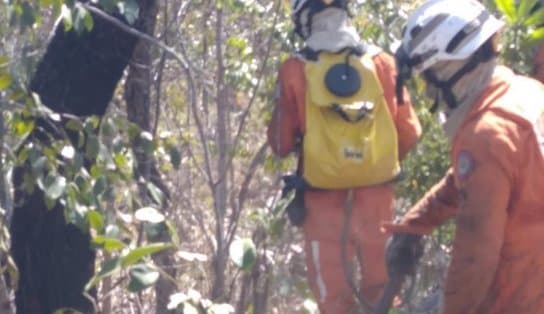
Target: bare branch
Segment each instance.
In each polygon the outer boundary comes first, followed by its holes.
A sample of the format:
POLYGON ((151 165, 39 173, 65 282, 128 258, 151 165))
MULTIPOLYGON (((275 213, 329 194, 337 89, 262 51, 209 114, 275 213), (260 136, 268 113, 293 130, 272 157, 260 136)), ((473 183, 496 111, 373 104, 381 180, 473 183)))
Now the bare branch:
POLYGON ((243 207, 247 198, 248 188, 250 183, 254 176, 256 170, 258 166, 262 164, 265 158, 266 151, 268 147, 267 142, 261 144, 257 152, 254 156, 245 174, 245 176, 242 182, 239 194, 238 195, 238 205, 234 214, 234 218, 230 222, 228 238, 227 243, 231 242, 236 232, 240 215, 243 207))

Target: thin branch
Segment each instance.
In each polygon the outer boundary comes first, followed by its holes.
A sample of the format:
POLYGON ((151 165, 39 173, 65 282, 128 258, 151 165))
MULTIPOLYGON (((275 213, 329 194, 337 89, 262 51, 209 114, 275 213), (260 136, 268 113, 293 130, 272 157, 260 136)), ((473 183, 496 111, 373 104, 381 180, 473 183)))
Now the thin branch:
POLYGON ((254 176, 256 170, 259 165, 263 163, 268 146, 266 142, 260 145, 260 147, 251 162, 249 167, 247 169, 244 179, 243 179, 238 197, 238 204, 234 217, 231 221, 229 228, 229 232, 227 236, 228 240, 227 243, 231 242, 236 232, 240 215, 246 199, 249 185, 254 176))

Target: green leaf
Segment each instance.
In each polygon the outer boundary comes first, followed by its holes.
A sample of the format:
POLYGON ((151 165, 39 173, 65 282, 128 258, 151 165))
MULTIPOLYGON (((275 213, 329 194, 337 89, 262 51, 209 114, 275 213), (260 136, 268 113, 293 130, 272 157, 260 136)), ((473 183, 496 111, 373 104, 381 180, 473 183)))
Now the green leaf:
POLYGON ((87 142, 85 148, 85 153, 87 158, 91 159, 95 159, 97 156, 100 150, 100 144, 98 139, 97 136, 93 135, 89 135, 87 139, 87 142))
POLYGON ((131 267, 129 273, 130 277, 130 281, 128 286, 128 290, 132 292, 138 292, 143 290, 151 286, 156 283, 160 276, 159 272, 155 269, 147 265, 143 264, 139 264, 131 267))
POLYGON ((22 13, 21 18, 22 26, 25 27, 29 27, 33 26, 36 21, 36 17, 35 15, 36 13, 33 7, 26 1, 22 3, 22 13))
POLYGON ((112 0, 99 0, 99 3, 102 8, 107 12, 109 13, 113 13, 114 9, 115 9, 115 5, 116 1, 112 0))
POLYGON ((84 17, 84 25, 87 31, 91 31, 93 29, 94 25, 94 21, 92 16, 87 10, 87 12, 84 17))
POLYGON ((542 24, 542 21, 544 21, 544 6, 542 7, 532 14, 526 19, 523 22, 524 25, 529 26, 533 26, 542 24))
POLYGON ((44 156, 39 156, 39 157, 33 160, 31 160, 31 166, 34 171, 36 171, 45 170, 47 166, 47 158, 44 156))
POLYGON ((544 27, 540 27, 532 32, 531 33, 529 36, 529 40, 534 43, 540 41, 544 39, 544 27))
POLYGON ((147 236, 150 242, 161 241, 169 241, 161 237, 168 231, 166 226, 165 223, 144 223, 144 229, 147 236))
POLYGON ((51 174, 46 177, 46 179, 44 183, 45 189, 45 193, 47 197, 53 200, 57 199, 65 192, 66 188, 66 178, 60 175, 57 175, 51 174))
POLYGON ((105 233, 107 237, 116 238, 118 238, 120 233, 119 226, 114 224, 110 224, 106 226, 106 228, 105 233))
POLYGON ((95 210, 91 210, 87 212, 86 216, 88 221, 91 228, 96 230, 101 233, 104 227, 104 218, 101 213, 95 210))
POLYGON ((516 15, 516 16, 518 20, 524 19, 528 15, 531 10, 538 2, 538 0, 521 0, 517 6, 516 15))
POLYGON ((515 0, 495 0, 497 7, 507 18, 510 22, 514 21, 516 16, 515 0))
POLYGON ((101 195, 106 189, 107 187, 107 180, 105 176, 101 176, 97 178, 93 187, 93 193, 97 196, 101 195))
POLYGON ((150 255, 167 249, 173 246, 169 243, 164 243, 155 243, 140 247, 130 251, 126 256, 122 257, 122 263, 124 267, 129 266, 134 264, 143 258, 150 255))
POLYGON ((138 17, 139 13, 139 8, 137 3, 133 0, 126 0, 124 1, 119 1, 117 5, 119 9, 119 11, 126 19, 128 23, 132 25, 138 17))
POLYGON ((80 4, 78 2, 74 7, 72 11, 74 30, 75 28, 76 32, 81 33, 86 30, 88 30, 87 26, 85 25, 87 16, 90 16, 89 12, 80 4))
POLYGON ((142 148, 146 155, 150 156, 153 152, 154 147, 153 142, 153 138, 152 134, 146 131, 142 131, 140 135, 140 144, 142 148))
POLYGON ((257 253, 256 252, 256 248, 252 240, 248 238, 244 239, 238 239, 233 241, 229 249, 230 258, 238 267, 245 271, 250 271, 253 267, 255 265, 257 253))
POLYGON ((4 74, 5 75, 0 75, 0 90, 3 90, 10 86, 12 82, 12 79, 10 75, 4 74))
POLYGON ((50 198, 46 196, 45 198, 45 202, 46 206, 49 210, 53 209, 56 204, 56 200, 50 198))
POLYGON ((181 244, 181 242, 177 231, 177 227, 172 221, 168 220, 166 220, 165 223, 166 227, 167 227, 171 242, 172 242, 175 247, 179 247, 181 244))
POLYGON ((61 15, 63 22, 64 26, 64 30, 67 32, 71 30, 73 26, 73 23, 72 12, 64 3, 61 8, 61 15))
POLYGON ((125 248, 125 244, 120 240, 116 238, 109 237, 100 235, 96 235, 98 236, 93 237, 93 243, 103 248, 108 252, 111 252, 120 250, 124 248, 125 248))
POLYGON ((149 191, 153 199, 157 204, 161 204, 163 203, 164 195, 163 193, 157 186, 150 182, 147 182, 146 186, 148 191, 149 191))
POLYGON ((173 146, 169 149, 170 160, 175 169, 179 169, 179 167, 181 163, 181 154, 177 147, 173 146))
POLYGON ((103 263, 101 268, 99 272, 92 278, 86 286, 85 289, 87 291, 89 290, 105 278, 121 271, 121 262, 120 258, 113 258, 115 259, 108 260, 103 263))
POLYGON ((33 120, 25 120, 19 119, 14 122, 14 131, 17 136, 22 137, 26 135, 34 129, 35 125, 33 120))

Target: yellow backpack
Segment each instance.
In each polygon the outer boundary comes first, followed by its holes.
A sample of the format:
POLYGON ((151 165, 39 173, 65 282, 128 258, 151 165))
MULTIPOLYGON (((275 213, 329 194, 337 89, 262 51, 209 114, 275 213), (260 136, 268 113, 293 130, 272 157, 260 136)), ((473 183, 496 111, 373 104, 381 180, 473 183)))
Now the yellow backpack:
POLYGON ((341 53, 320 52, 316 61, 306 61, 305 72, 307 82, 306 101, 306 130, 303 140, 303 176, 309 185, 316 188, 333 189, 351 188, 377 184, 392 180, 400 171, 398 156, 398 144, 396 128, 384 97, 382 88, 377 76, 371 54, 366 53, 361 56, 346 51, 341 53))

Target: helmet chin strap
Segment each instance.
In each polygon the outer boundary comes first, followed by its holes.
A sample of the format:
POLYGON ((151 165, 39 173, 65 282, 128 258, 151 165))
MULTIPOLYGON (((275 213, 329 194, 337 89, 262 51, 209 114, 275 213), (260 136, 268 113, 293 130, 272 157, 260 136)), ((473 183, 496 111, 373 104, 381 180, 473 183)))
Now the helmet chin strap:
POLYGON ((424 71, 423 74, 426 81, 436 87, 438 91, 436 95, 434 103, 430 110, 433 114, 438 108, 440 98, 442 98, 448 107, 452 110, 458 107, 459 104, 453 91, 454 86, 462 77, 471 72, 481 63, 488 61, 492 55, 485 50, 479 50, 471 57, 469 61, 447 80, 439 80, 434 70, 429 69, 424 71), (442 97, 438 97, 441 93, 442 97))

